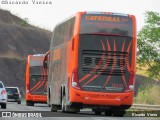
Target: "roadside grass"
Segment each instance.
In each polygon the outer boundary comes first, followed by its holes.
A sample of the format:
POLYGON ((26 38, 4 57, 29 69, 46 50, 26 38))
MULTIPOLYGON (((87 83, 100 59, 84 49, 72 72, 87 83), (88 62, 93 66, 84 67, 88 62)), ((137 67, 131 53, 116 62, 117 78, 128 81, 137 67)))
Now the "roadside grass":
POLYGON ((134 104, 145 104, 156 105, 160 105, 160 86, 158 85, 154 86, 152 86, 148 87, 150 86, 143 88, 141 87, 143 87, 142 85, 139 89, 138 96, 134 98, 134 104))
POLYGON ((142 81, 142 85, 139 88, 138 92, 138 96, 136 97, 134 97, 134 104, 147 104, 156 105, 160 105, 160 86, 158 85, 153 85, 154 81, 150 79, 149 80, 149 73, 148 75, 147 69, 150 67, 146 66, 140 66, 138 63, 136 66, 136 74, 141 75, 147 77, 148 77, 147 79, 140 80, 142 81))

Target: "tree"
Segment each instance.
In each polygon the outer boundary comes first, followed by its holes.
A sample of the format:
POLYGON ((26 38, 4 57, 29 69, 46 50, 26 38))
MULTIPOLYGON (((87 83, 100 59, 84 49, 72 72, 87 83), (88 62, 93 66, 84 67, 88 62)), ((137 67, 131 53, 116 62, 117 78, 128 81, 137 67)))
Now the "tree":
POLYGON ((29 21, 28 18, 25 18, 23 19, 18 23, 22 26, 25 27, 27 26, 29 21))
POLYGON ((138 33, 137 39, 138 41, 138 47, 139 53, 137 61, 141 66, 148 66, 147 72, 148 72, 150 77, 155 79, 160 80, 160 14, 156 12, 148 11, 145 14, 145 24, 142 28, 138 33))

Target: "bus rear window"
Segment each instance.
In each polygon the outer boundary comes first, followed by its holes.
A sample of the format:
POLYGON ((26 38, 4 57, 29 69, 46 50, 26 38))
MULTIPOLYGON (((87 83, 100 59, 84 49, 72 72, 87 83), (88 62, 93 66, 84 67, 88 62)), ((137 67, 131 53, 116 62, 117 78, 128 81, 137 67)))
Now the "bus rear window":
POLYGON ((83 16, 82 14, 80 29, 80 34, 97 34, 95 33, 104 34, 111 35, 128 36, 132 36, 132 21, 130 17, 126 16, 113 15, 103 14, 84 14, 83 16))
POLYGON ((35 66, 43 66, 43 61, 44 57, 34 57, 32 56, 30 60, 30 67, 35 66))

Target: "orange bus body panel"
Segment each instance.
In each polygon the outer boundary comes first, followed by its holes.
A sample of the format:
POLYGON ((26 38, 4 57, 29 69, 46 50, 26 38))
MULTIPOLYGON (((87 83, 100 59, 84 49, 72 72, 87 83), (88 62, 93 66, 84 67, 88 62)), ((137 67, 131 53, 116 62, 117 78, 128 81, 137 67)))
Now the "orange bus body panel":
POLYGON ((107 106, 111 105, 115 106, 126 105, 132 105, 133 101, 134 94, 133 90, 132 92, 122 93, 104 93, 94 92, 90 92, 75 90, 75 89, 71 87, 70 98, 70 102, 75 102, 82 103, 86 105, 88 104, 89 105, 109 105, 107 106))
POLYGON ((26 96, 26 101, 32 101, 36 103, 37 101, 37 103, 39 102, 42 103, 40 102, 45 103, 47 102, 47 96, 45 95, 35 95, 27 93, 26 96))

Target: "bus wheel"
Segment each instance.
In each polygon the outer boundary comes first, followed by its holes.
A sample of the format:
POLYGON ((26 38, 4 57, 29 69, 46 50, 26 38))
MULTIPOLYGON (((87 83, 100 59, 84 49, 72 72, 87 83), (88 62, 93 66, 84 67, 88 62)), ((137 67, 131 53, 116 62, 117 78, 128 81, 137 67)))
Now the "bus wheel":
POLYGON ((112 111, 110 110, 106 110, 105 112, 105 116, 112 116, 112 111))
POLYGON ((34 103, 29 101, 26 101, 26 106, 34 106, 34 103))
POLYGON ((63 113, 66 112, 71 113, 75 113, 80 112, 80 108, 77 108, 66 105, 66 96, 64 94, 62 97, 61 104, 61 108, 63 113))
POLYGON ((96 115, 101 115, 102 111, 98 109, 92 109, 92 110, 95 114, 96 115))
POLYGON ((58 110, 56 105, 51 104, 51 112, 57 112, 57 110, 58 110))
POLYGON ((101 111, 95 111, 95 115, 101 115, 101 111))
POLYGON ((2 109, 6 109, 6 105, 7 107, 6 103, 4 104, 2 104, 1 107, 2 109))
POLYGON ((125 113, 125 110, 120 110, 116 111, 117 110, 113 111, 113 116, 119 117, 123 117, 125 113))
POLYGON ((66 96, 64 94, 62 97, 61 106, 62 112, 66 112, 66 96))
POLYGON ((50 108, 51 106, 50 99, 49 97, 47 103, 50 108))
POLYGON ((50 98, 50 88, 49 88, 47 96, 47 103, 49 107, 51 107, 50 98))

